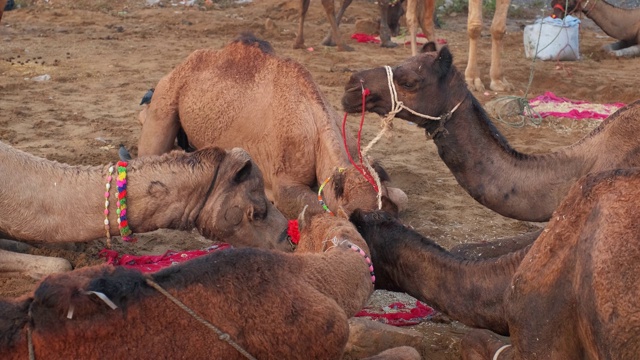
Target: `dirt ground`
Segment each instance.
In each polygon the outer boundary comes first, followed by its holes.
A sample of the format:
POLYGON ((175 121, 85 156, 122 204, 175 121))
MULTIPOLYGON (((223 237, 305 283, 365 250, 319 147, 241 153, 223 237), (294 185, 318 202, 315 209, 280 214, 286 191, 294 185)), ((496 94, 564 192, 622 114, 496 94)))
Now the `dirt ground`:
MULTIPOLYGON (((220 48, 243 30, 249 30, 272 43, 278 54, 293 58, 306 66, 334 106, 339 109, 343 88, 352 71, 387 64, 392 65, 411 55, 408 46, 385 50, 374 44, 359 44, 349 40, 355 51, 343 53, 319 45, 328 28, 320 2, 312 1, 305 30, 306 42, 314 51, 292 49, 298 21, 298 0, 258 0, 248 4, 205 8, 166 5, 147 7, 144 0, 40 0, 21 2, 23 8, 5 13, 0 26, 0 140, 35 155, 71 164, 101 164, 116 161, 118 144, 123 143, 135 152, 140 130, 137 118, 141 96, 193 50, 207 47, 220 48), (46 81, 37 81, 32 78, 47 74, 51 78, 46 81), (275 26, 264 26, 269 18, 275 26)), ((409 207, 401 216, 404 221, 446 247, 476 240, 488 240, 538 229, 545 225, 507 219, 477 204, 457 183, 438 155, 434 144, 425 138, 424 132, 401 120, 395 120, 394 136, 379 143, 370 154, 381 160, 395 183, 409 195, 409 207)), ((599 51, 600 46, 612 41, 588 19, 584 19, 581 30, 581 60, 576 62, 535 62, 529 98, 550 90, 560 96, 600 103, 630 102, 640 97, 640 59, 612 59, 599 51)), ((514 148, 526 153, 543 153, 576 142, 599 122, 547 118, 540 124, 516 128, 500 123, 496 124, 514 148)), ((509 19, 502 56, 506 77, 517 89, 511 94, 474 93, 482 103, 503 95, 523 96, 529 81, 531 61, 524 57, 522 26, 533 21, 533 14, 530 18, 509 19)), ((420 351, 426 359, 459 359, 459 338, 468 330, 458 322, 428 322, 412 327, 425 335, 420 351)), ((135 254, 159 254, 168 249, 192 249, 204 247, 208 242, 197 235, 163 230, 139 236, 140 240, 136 245, 117 245, 115 249, 135 254)), ((454 64, 463 71, 467 59, 466 14, 440 17, 443 26, 436 37, 446 39, 455 57, 454 64)), ((90 243, 39 249, 38 253, 57 254, 67 258, 77 267, 102 262, 94 255, 105 245, 102 239, 90 243)), ((354 32, 356 19, 377 19, 378 6, 368 0, 355 0, 341 28, 345 37, 354 32)), ((36 280, 13 274, 0 276, 0 296, 15 296, 31 290, 36 280)), ((486 27, 481 40, 479 62, 487 85, 490 52, 489 19, 485 19, 486 27)), ((364 129, 366 141, 377 134, 379 118, 369 114, 364 129)), ((394 294, 378 293, 373 298, 381 301, 394 298, 394 294)), ((358 119, 350 117, 350 124, 355 130, 358 119)))

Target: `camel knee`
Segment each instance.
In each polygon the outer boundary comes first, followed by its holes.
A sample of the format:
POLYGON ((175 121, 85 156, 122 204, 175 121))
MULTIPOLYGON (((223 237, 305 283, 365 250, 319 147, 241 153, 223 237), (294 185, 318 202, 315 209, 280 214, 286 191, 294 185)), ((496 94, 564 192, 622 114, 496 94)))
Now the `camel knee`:
POLYGON ((477 39, 480 37, 482 29, 482 25, 480 24, 469 24, 467 28, 467 33, 469 38, 472 39, 477 39))
POLYGON ((491 29, 490 30, 492 38, 492 40, 498 40, 498 41, 503 39, 506 33, 506 27, 504 26, 498 26, 492 25, 491 29))

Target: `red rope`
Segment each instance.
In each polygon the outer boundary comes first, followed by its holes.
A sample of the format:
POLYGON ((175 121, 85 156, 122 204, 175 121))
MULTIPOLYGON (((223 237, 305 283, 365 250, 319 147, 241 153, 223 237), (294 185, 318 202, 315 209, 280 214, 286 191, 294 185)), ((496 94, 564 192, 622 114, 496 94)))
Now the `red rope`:
POLYGON ((364 165, 363 156, 361 149, 361 136, 364 123, 365 112, 365 108, 366 96, 370 94, 370 90, 365 88, 362 93, 362 104, 361 119, 357 139, 357 146, 360 163, 359 167, 352 158, 347 144, 346 135, 346 129, 347 113, 345 112, 342 125, 342 134, 345 150, 347 153, 350 162, 365 178, 373 187, 376 192, 380 191, 373 177, 365 167, 364 165))

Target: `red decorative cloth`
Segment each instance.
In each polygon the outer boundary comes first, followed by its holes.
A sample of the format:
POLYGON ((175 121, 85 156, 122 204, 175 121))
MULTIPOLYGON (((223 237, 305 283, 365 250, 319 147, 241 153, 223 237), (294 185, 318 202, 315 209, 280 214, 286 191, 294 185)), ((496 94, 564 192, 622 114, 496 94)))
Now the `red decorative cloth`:
POLYGON ((401 302, 395 302, 383 308, 375 309, 368 307, 366 307, 356 314, 355 317, 365 317, 387 324, 395 326, 406 326, 415 325, 426 320, 435 313, 435 310, 427 305, 419 301, 416 301, 416 306, 412 308, 407 308, 407 306, 401 302))
POLYGON ((361 33, 355 33, 351 35, 351 38, 356 40, 357 42, 362 43, 373 43, 378 44, 381 42, 379 38, 379 37, 372 35, 361 33))
POLYGON ((202 250, 193 250, 180 252, 169 250, 164 255, 148 255, 140 256, 124 254, 120 255, 116 251, 108 249, 104 249, 100 251, 99 256, 105 258, 107 263, 110 264, 138 270, 144 273, 155 272, 163 268, 214 252, 220 250, 231 248, 229 244, 223 243, 214 245, 202 250))
POLYGON ((625 105, 624 103, 598 104, 590 103, 586 101, 574 100, 558 96, 552 92, 545 92, 544 94, 529 100, 530 106, 539 113, 542 118, 550 116, 558 117, 562 117, 580 120, 581 119, 604 119, 625 105))

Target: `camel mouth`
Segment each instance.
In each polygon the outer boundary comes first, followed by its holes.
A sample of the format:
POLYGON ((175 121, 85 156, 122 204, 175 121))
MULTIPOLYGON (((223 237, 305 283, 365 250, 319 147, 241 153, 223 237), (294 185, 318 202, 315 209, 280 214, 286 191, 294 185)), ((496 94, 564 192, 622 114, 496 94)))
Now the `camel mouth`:
MULTIPOLYGON (((362 89, 359 87, 355 87, 355 88, 347 90, 345 92, 342 99, 342 105, 345 112, 350 113, 360 113, 362 110, 362 89)), ((365 97, 365 109, 370 112, 369 106, 371 101, 374 100, 370 94, 365 97)))

